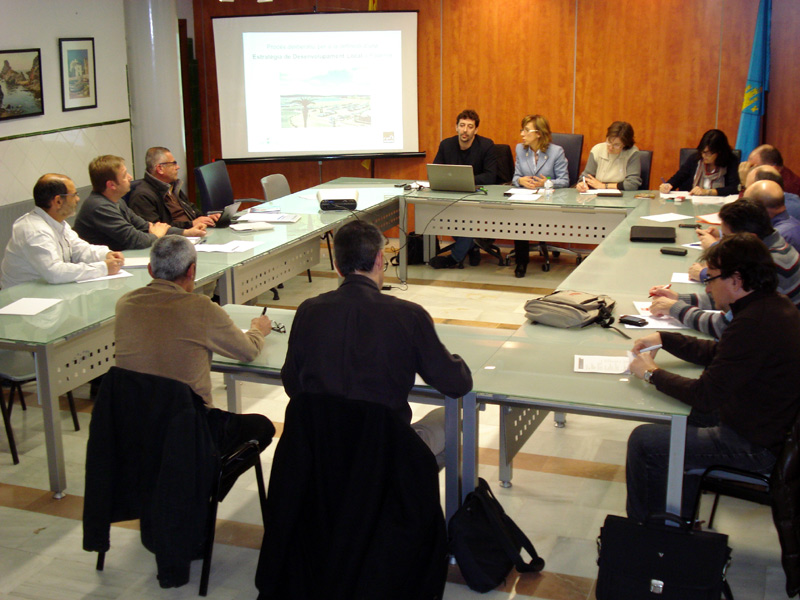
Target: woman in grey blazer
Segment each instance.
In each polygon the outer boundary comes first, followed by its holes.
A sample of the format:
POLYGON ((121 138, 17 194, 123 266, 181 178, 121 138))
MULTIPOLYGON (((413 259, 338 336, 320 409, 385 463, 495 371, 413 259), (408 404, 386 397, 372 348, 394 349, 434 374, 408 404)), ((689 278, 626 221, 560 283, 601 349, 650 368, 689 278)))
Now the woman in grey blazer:
MULTIPOLYGON (((526 115, 522 120, 521 131, 522 143, 517 144, 516 151, 515 173, 512 181, 514 186, 530 189, 536 189, 544 187, 563 188, 569 186, 568 169, 568 162, 562 147, 551 143, 552 137, 549 123, 543 115, 526 115), (553 186, 545 184, 549 180, 553 186)), ((515 240, 514 247, 516 267, 514 275, 518 278, 524 277, 529 259, 529 242, 525 240, 515 240)))

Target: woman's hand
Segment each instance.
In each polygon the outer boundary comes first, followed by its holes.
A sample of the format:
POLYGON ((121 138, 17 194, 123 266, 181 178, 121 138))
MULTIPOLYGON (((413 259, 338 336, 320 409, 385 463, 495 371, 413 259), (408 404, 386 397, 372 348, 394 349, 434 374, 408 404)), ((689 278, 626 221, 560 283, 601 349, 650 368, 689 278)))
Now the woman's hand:
POLYGON ((672 184, 666 183, 662 183, 659 188, 660 192, 665 194, 670 192, 673 188, 672 184))
POLYGON ((591 175, 586 175, 585 178, 586 183, 590 188, 595 189, 602 189, 606 188, 606 184, 591 175))

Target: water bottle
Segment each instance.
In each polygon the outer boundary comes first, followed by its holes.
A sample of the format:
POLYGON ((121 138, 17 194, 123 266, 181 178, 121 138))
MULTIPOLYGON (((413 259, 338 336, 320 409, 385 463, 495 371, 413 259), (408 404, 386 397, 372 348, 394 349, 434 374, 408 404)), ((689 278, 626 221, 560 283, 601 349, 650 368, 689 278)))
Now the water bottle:
POLYGON ((552 180, 548 177, 544 183, 545 196, 548 200, 552 198, 554 186, 552 180))

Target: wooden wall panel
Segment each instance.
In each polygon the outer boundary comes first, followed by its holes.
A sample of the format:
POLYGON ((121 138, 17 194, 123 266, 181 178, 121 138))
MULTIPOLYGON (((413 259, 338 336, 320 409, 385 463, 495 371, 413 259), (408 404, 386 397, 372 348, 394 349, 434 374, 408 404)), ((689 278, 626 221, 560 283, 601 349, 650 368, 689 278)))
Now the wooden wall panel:
MULTIPOLYGON (((454 117, 464 108, 474 108, 482 117, 480 133, 500 143, 517 144, 520 117, 533 111, 546 115, 555 131, 585 133, 583 164, 590 148, 603 139, 606 127, 615 119, 629 120, 635 127, 639 147, 655 151, 651 187, 676 170, 679 147, 695 145, 704 131, 715 126, 719 93, 718 125, 735 141, 754 28, 758 0, 616 0, 613 11, 601 0, 509 0, 500 3, 483 0, 379 0, 380 10, 419 10, 418 83, 420 150, 427 152, 427 159, 378 159, 374 167, 377 178, 425 178, 424 164, 433 159, 441 137, 454 135, 454 117)), ((800 139, 795 135, 800 84, 794 57, 800 36, 800 1, 773 0, 772 88, 768 102, 767 139, 782 150, 787 164, 800 170, 800 139)), ((219 122, 211 16, 312 11, 313 0, 282 0, 279 5, 211 0, 194 0, 197 57, 200 63, 204 155, 207 160, 220 155, 219 122)), ((285 172, 295 190, 320 182, 320 166, 315 162, 298 162, 233 165, 231 169, 237 196, 259 196, 259 178, 273 172, 285 172)), ((323 182, 339 176, 369 176, 359 160, 324 162, 321 169, 323 182)), ((338 0, 337 8, 366 10, 367 0, 338 0)))
POLYGON ((796 0, 773 0, 772 41, 772 59, 769 96, 767 100, 766 141, 773 144, 780 149, 786 165, 796 172, 800 174, 800 137, 798 133, 798 104, 800 100, 800 72, 797 55, 800 50, 800 3, 796 0))

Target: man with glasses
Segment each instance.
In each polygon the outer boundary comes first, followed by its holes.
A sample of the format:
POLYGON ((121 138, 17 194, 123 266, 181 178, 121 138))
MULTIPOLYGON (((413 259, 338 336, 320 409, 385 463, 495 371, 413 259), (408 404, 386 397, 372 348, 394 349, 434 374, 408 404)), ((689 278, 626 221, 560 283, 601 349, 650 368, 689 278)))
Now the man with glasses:
POLYGON ((51 284, 67 283, 116 274, 124 262, 123 253, 110 251, 106 245, 92 245, 81 239, 72 229, 66 220, 75 214, 80 198, 73 181, 65 175, 49 173, 38 178, 33 190, 35 208, 15 221, 2 263, 1 270, 0 287, 5 289, 24 282, 42 279, 51 284))
MULTIPOLYGON (((703 281, 716 306, 732 316, 719 341, 703 340, 671 332, 655 333, 639 339, 634 345, 631 372, 660 391, 691 406, 686 437, 684 471, 699 470, 712 465, 723 465, 769 474, 800 407, 800 313, 790 301, 776 290, 778 282, 774 254, 754 234, 728 234, 704 253, 708 268, 703 281), (693 379, 674 374, 658 366, 654 358, 659 348, 681 359, 706 367, 698 379, 693 379)), ((647 515, 664 511, 671 428, 664 423, 638 426, 629 437, 626 467, 627 513, 631 517, 642 521, 647 515)), ((684 476, 682 517, 691 520, 699 476, 684 476)))
POLYGON ((75 221, 75 230, 81 238, 91 243, 108 245, 112 250, 124 250, 148 248, 159 238, 169 234, 200 237, 205 235, 204 228, 193 227, 189 229, 174 228, 164 222, 149 223, 130 210, 124 198, 130 190, 132 178, 125 165, 124 159, 118 156, 102 155, 92 160, 89 166, 89 173, 93 191, 83 204, 75 221))
MULTIPOLYGON (((389 407, 407 423, 411 423, 412 413, 407 399, 417 375, 447 397, 460 397, 472 388, 471 372, 463 359, 450 353, 439 339, 429 314, 419 305, 381 293, 384 277, 383 235, 373 224, 357 220, 340 227, 334 239, 335 268, 344 279, 338 289, 304 301, 297 310, 290 333, 286 358, 281 374, 286 393, 291 397, 304 393, 321 394, 380 403, 389 407)), ((438 464, 443 465, 444 439, 444 409, 437 409, 413 426, 437 457, 438 464)))
POLYGON ((162 147, 153 147, 148 149, 145 158, 146 170, 143 180, 131 191, 128 203, 131 210, 150 223, 162 222, 181 229, 202 228, 213 226, 220 214, 205 216, 189 201, 182 187, 184 182, 179 178, 180 167, 169 149, 162 147))
MULTIPOLYGON (((719 231, 714 228, 698 231, 701 243, 706 250, 717 243, 720 235, 724 237, 736 233, 748 233, 759 238, 769 250, 777 268, 778 292, 787 295, 794 305, 800 307, 800 255, 773 227, 765 207, 760 201, 744 198, 723 206, 719 212, 721 223, 719 231)), ((678 319, 686 326, 708 334, 719 339, 733 316, 720 311, 713 298, 707 294, 679 294, 665 286, 660 285, 650 288, 650 295, 655 298, 649 309, 654 316, 668 315, 678 319)), ((695 274, 695 278, 702 281, 706 274, 704 267, 697 262, 690 270, 690 275, 695 274)))
POLYGON ((236 414, 216 409, 213 404, 210 370, 212 352, 244 362, 250 362, 257 357, 264 345, 264 339, 271 331, 271 319, 262 315, 251 320, 250 330, 244 332, 234 323, 225 311, 206 296, 193 293, 197 256, 194 245, 183 236, 169 235, 157 240, 151 249, 148 270, 153 279, 147 286, 127 293, 118 300, 116 307, 115 334, 116 366, 133 371, 169 378, 188 384, 204 401, 208 410, 212 434, 222 454, 251 439, 256 439, 262 451, 270 443, 276 429, 265 416, 257 414, 236 414))

